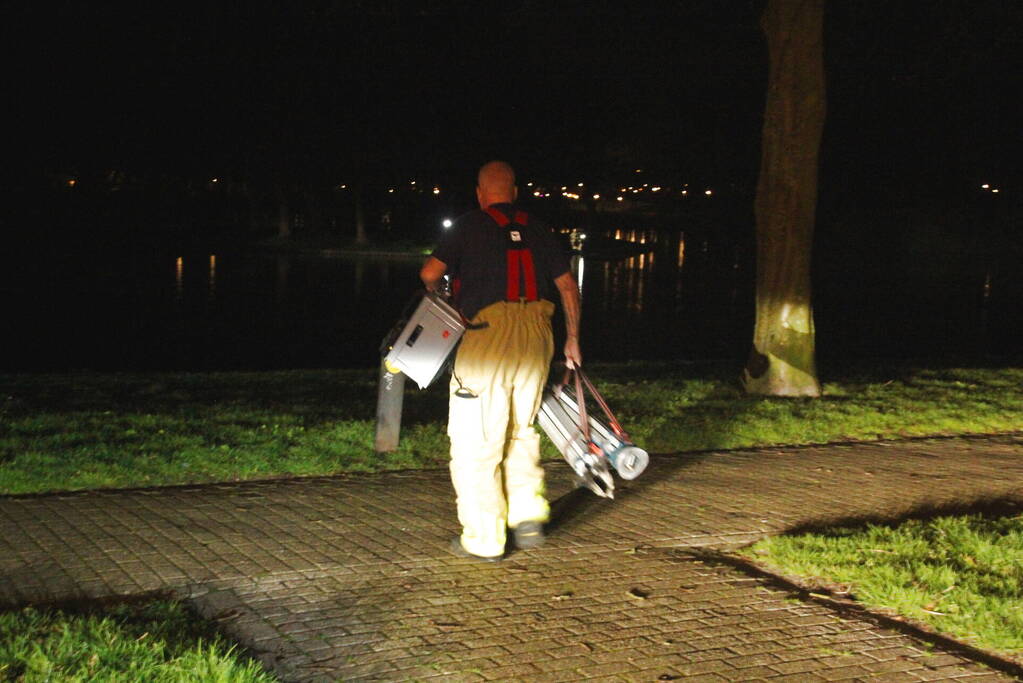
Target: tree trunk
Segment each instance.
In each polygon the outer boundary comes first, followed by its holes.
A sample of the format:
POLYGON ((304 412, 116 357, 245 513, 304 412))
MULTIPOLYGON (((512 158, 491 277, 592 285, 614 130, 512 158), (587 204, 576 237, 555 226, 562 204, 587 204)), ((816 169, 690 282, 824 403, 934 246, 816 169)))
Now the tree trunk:
POLYGON ((306 225, 307 232, 315 235, 321 233, 324 228, 324 222, 323 213, 319 197, 311 190, 307 187, 303 192, 303 201, 307 218, 306 225))
POLYGON ((278 210, 276 222, 277 224, 277 237, 285 240, 290 238, 291 234, 291 221, 292 217, 289 205, 284 190, 279 186, 275 186, 275 197, 278 210))
POLYGON ((817 194, 818 152, 825 115, 825 91, 822 46, 823 0, 769 0, 760 21, 767 40, 770 69, 763 130, 762 157, 755 205, 757 245, 756 320, 752 350, 743 377, 746 393, 776 396, 820 396, 820 385, 816 374, 814 325, 811 297, 810 266, 817 194))
POLYGON ((363 197, 364 189, 361 184, 356 187, 355 198, 355 224, 356 232, 355 243, 360 245, 368 243, 366 231, 364 210, 363 203, 363 197))

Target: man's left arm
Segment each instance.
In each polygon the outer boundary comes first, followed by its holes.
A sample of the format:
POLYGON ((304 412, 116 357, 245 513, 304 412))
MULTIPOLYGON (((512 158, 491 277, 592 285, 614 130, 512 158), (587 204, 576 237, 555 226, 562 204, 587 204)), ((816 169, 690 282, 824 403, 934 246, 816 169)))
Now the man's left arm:
POLYGON ((579 341, 579 332, 581 312, 580 297, 577 283, 569 270, 554 280, 559 292, 565 319, 566 331, 566 341, 564 349, 566 363, 569 368, 581 367, 582 359, 579 341))

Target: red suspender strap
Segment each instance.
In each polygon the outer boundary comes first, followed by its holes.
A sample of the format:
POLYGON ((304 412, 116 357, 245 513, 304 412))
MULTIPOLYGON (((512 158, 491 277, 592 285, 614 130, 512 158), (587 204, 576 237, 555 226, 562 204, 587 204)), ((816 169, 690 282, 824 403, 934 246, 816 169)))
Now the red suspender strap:
POLYGON ((526 290, 525 298, 529 301, 538 301, 537 289, 534 265, 531 251, 527 249, 521 251, 521 261, 523 272, 523 278, 525 282, 526 290))
MULTIPOLYGON (((537 301, 538 297, 537 284, 534 263, 531 250, 525 249, 522 257, 523 277, 526 287, 526 299, 530 301, 537 301)), ((525 227, 528 222, 528 215, 523 211, 517 211, 515 215, 515 222, 525 227)))
POLYGON ((484 211, 494 219, 500 227, 505 228, 511 221, 499 210, 493 207, 489 207, 484 211))
POLYGON ((519 299, 519 270, 520 270, 522 250, 509 250, 506 252, 507 258, 506 293, 506 300, 512 301, 519 299))

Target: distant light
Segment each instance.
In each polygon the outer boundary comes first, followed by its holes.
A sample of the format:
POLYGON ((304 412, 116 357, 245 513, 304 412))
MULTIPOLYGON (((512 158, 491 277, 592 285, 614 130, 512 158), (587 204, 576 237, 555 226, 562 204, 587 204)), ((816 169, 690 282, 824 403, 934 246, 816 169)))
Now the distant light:
POLYGON ((616 199, 616 201, 621 202, 623 201, 623 197, 622 196, 618 196, 616 199))
POLYGON ((580 239, 583 240, 587 239, 587 235, 584 233, 580 235, 580 239))
POLYGON ((388 193, 394 193, 395 191, 395 189, 393 188, 389 188, 388 191, 388 193))
POLYGON ((642 169, 635 169, 636 174, 637 173, 641 173, 642 171, 642 169))
POLYGON ((440 190, 439 187, 434 187, 432 192, 433 192, 434 195, 438 195, 440 194, 440 190))
POLYGON ((705 192, 706 197, 707 196, 711 196, 713 193, 711 189, 707 189, 705 192))
POLYGON ((450 219, 447 218, 442 221, 442 226, 446 229, 452 227, 453 223, 454 222, 450 219))
POLYGON ((986 183, 981 186, 982 189, 990 189, 990 185, 986 183))
POLYGON ((562 186, 561 189, 563 192, 567 190, 567 186, 562 186))
POLYGON ((657 192, 661 190, 662 188, 658 186, 654 186, 656 187, 652 187, 651 190, 653 192, 657 192))
POLYGON ((598 193, 599 194, 595 194, 591 197, 595 200, 599 200, 601 197, 602 196, 598 193))
POLYGON ((219 182, 219 178, 213 177, 211 180, 212 183, 216 183, 219 182))
POLYGON ((1000 190, 996 188, 991 190, 992 193, 999 193, 1000 190))
POLYGON ((416 181, 415 180, 411 180, 410 183, 412 185, 416 185, 416 181))
POLYGON ((539 190, 533 192, 533 196, 538 198, 542 196, 542 194, 539 190))
POLYGON ((347 185, 345 184, 341 184, 339 187, 339 189, 347 189, 347 185))
POLYGON ((529 182, 527 182, 527 186, 530 187, 534 186, 532 181, 529 182))
POLYGON ((69 179, 66 184, 70 187, 75 187, 77 183, 77 179, 69 179))
POLYGON ((579 182, 577 186, 580 187, 584 187, 584 183, 583 182, 579 182))
POLYGON ((682 190, 681 194, 684 196, 686 196, 688 193, 688 191, 686 190, 682 190))

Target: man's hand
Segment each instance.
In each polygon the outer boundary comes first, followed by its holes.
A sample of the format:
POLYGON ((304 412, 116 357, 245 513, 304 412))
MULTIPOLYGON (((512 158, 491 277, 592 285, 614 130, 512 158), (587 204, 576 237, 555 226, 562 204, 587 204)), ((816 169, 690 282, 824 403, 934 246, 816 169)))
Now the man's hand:
POLYGON ((564 348, 565 357, 567 366, 570 370, 582 366, 582 358, 579 343, 577 338, 568 338, 564 348))
POLYGON ((427 291, 431 292, 436 291, 447 270, 447 265, 434 257, 430 256, 422 267, 420 274, 421 279, 427 291))

